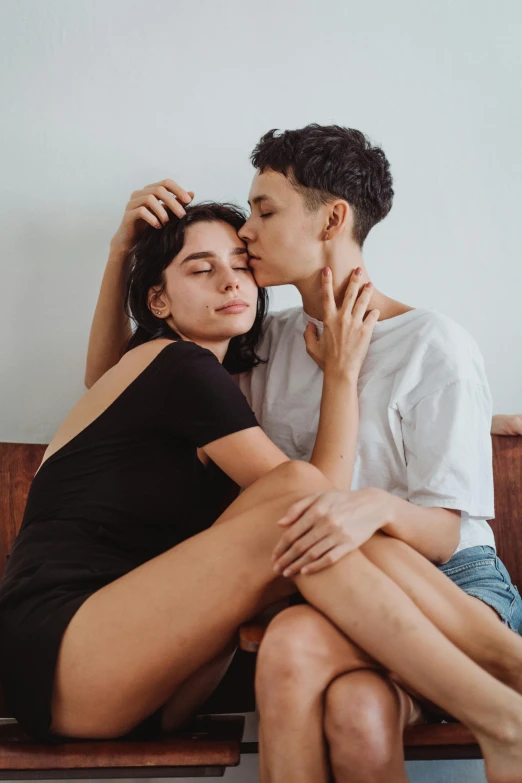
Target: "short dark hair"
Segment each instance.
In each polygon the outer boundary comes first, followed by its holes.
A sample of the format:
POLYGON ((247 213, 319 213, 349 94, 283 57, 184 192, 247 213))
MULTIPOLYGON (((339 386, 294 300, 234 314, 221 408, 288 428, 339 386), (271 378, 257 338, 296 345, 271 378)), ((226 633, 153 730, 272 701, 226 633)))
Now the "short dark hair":
POLYGON ((347 201, 354 212, 354 239, 361 247, 372 227, 385 218, 391 208, 394 194, 389 163, 382 149, 373 145, 362 132, 337 125, 323 126, 313 123, 301 129, 280 132, 274 128, 263 136, 252 152, 251 160, 255 168, 262 172, 267 168, 283 174, 303 197, 308 211, 313 211, 337 197, 347 201))
MULTIPOLYGON (((130 252, 125 301, 125 312, 134 323, 135 329, 125 348, 126 352, 139 345, 158 338, 181 339, 164 320, 155 316, 149 308, 148 294, 151 287, 157 288, 160 294, 165 288, 164 271, 184 246, 186 228, 199 222, 225 222, 238 232, 247 220, 244 212, 236 205, 225 203, 203 202, 196 205, 185 207, 186 216, 179 218, 167 206, 163 205, 170 220, 159 229, 147 224, 143 233, 130 252)), ((264 318, 268 308, 268 296, 266 288, 259 288, 255 322, 248 333, 231 338, 223 365, 231 374, 248 371, 263 361, 256 355, 255 348, 260 336, 264 318)))

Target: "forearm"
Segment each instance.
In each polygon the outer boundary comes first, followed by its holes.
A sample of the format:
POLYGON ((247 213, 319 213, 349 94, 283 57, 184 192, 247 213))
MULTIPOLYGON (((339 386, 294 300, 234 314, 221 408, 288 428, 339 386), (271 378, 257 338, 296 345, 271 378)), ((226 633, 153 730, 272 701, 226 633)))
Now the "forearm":
POLYGON ((443 508, 425 508, 414 504, 390 494, 391 519, 381 528, 382 532, 405 542, 435 564, 441 564, 449 560, 457 547, 460 539, 460 511, 455 511, 443 508))
POLYGON ((125 262, 127 251, 111 249, 104 274, 91 328, 88 347, 85 377, 85 385, 89 388, 109 369, 119 361, 123 353, 124 347, 131 335, 131 329, 129 320, 124 311, 124 306, 127 266, 125 262))
POLYGON ((352 479, 358 428, 359 413, 356 376, 339 376, 326 373, 324 377, 318 430, 312 455, 310 462, 332 481, 338 490, 350 490, 352 479))

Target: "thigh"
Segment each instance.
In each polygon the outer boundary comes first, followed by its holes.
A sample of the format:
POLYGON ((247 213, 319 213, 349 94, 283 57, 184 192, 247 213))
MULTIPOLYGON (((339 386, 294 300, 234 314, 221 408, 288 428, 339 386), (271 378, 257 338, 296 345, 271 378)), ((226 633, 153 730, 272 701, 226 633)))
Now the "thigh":
POLYGON ((189 719, 195 715, 200 707, 205 703, 215 690, 225 675, 234 657, 236 649, 236 638, 214 659, 206 664, 178 687, 161 709, 161 727, 164 732, 171 732, 179 728, 189 719))
POLYGON ((220 654, 240 625, 264 606, 269 592, 271 601, 295 591, 293 584, 274 576, 270 555, 280 535, 274 524, 290 503, 304 496, 302 492, 293 492, 252 508, 221 525, 212 527, 141 565, 92 594, 81 606, 65 629, 58 654, 52 700, 52 731, 64 735, 95 737, 117 736, 126 732, 157 709, 192 675, 220 654))
POLYGON ((318 469, 306 462, 297 460, 284 462, 254 482, 251 486, 244 490, 239 495, 214 524, 218 524, 246 511, 253 506, 271 499, 287 494, 290 488, 297 480, 306 486, 306 495, 333 489, 333 484, 318 469))

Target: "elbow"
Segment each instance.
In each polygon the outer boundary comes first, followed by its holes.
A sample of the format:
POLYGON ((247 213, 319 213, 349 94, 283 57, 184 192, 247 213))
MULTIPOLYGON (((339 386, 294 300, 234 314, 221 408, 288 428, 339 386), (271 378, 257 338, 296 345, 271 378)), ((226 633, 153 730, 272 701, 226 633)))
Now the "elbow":
POLYGON ((89 368, 90 367, 87 367, 85 372, 84 379, 84 384, 87 389, 90 389, 95 382, 95 380, 92 373, 89 368))
POLYGON ((101 376, 97 373, 93 372, 92 368, 87 364, 84 377, 84 384, 88 390, 94 385, 101 376))
POLYGON ((446 564, 451 559, 455 552, 460 542, 460 530, 456 536, 452 530, 452 534, 447 537, 447 541, 444 542, 445 546, 436 559, 432 561, 437 566, 446 564))

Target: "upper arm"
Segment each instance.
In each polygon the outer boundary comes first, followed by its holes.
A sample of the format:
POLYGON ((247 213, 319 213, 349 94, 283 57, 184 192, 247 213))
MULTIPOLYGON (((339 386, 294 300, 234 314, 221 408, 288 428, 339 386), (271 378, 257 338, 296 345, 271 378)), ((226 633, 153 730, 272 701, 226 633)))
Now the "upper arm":
POLYGON ((177 363, 166 392, 165 416, 167 427, 173 436, 178 437, 201 449, 228 475, 243 489, 280 464, 288 459, 262 431, 253 412, 240 388, 211 352, 192 343, 179 346, 179 353, 183 355, 177 363))
POLYGON ((490 432, 491 416, 491 397, 487 386, 463 379, 448 384, 422 399, 414 406, 402 414, 402 431, 408 483, 408 500, 421 506, 453 509, 465 512, 471 516, 489 519, 494 517, 493 498, 492 448, 490 432))
POLYGON ((221 438, 204 446, 203 450, 210 458, 214 462, 243 489, 249 486, 261 477, 282 463, 288 461, 288 457, 266 436, 259 426, 239 431, 221 438))

